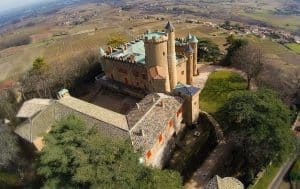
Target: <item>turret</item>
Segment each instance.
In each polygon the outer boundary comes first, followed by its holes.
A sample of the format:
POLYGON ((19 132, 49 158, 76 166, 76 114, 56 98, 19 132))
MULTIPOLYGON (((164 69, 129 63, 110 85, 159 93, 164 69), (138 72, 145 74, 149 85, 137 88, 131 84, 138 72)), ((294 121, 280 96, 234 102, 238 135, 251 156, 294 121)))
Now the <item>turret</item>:
POLYGON ((198 41, 196 37, 196 36, 193 35, 189 41, 189 43, 191 46, 193 50, 193 74, 194 76, 198 75, 197 70, 197 64, 198 48, 198 41))
POLYGON ((185 51, 187 58, 187 73, 186 75, 187 79, 187 83, 188 85, 192 85, 193 79, 193 52, 194 52, 190 44, 189 43, 186 47, 185 51))
POLYGON ((175 46, 175 29, 173 25, 169 22, 168 22, 165 28, 168 35, 167 50, 168 69, 169 70, 170 84, 171 91, 176 87, 177 83, 177 67, 176 69, 177 64, 175 46))
POLYGON ((152 68, 157 66, 162 67, 165 72, 164 75, 165 77, 164 92, 170 92, 170 84, 168 70, 168 60, 166 55, 167 49, 167 36, 163 35, 159 37, 160 38, 154 36, 151 38, 145 37, 144 41, 145 49, 145 65, 149 71, 151 67, 152 68))

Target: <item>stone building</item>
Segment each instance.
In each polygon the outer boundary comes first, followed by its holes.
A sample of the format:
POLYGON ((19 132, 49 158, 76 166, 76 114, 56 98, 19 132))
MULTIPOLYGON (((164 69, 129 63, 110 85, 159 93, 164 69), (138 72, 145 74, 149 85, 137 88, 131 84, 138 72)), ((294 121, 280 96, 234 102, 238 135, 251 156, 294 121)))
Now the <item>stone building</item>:
MULTIPOLYGON (((32 143, 50 130, 54 122, 69 114, 72 114, 86 121, 89 125, 94 125, 104 134, 108 136, 115 137, 130 138, 134 149, 142 155, 141 159, 147 165, 162 168, 168 160, 176 138, 179 135, 186 125, 190 125, 197 121, 199 114, 199 88, 193 87, 193 78, 197 73, 197 41, 196 37, 189 34, 186 39, 175 39, 175 27, 168 21, 164 31, 146 32, 143 36, 136 39, 117 48, 108 48, 106 53, 102 48, 100 51, 102 62, 102 67, 105 73, 103 77, 97 77, 96 79, 100 84, 117 92, 124 93, 141 98, 141 101, 125 115, 113 111, 81 100, 73 97, 69 95, 68 90, 63 90, 58 93, 58 100, 48 100, 52 102, 41 108, 37 107, 35 113, 31 116, 27 116, 25 122, 20 126, 15 131, 19 136, 32 143)), ((27 100, 21 108, 19 112, 30 112, 27 100)), ((36 101, 44 101, 40 99, 36 101)))
POLYGON ((162 93, 154 93, 149 95, 148 95, 137 104, 137 107, 131 110, 127 116, 128 124, 130 129, 129 132, 133 147, 137 151, 142 152, 146 164, 149 165, 161 168, 165 165, 166 162, 169 158, 172 147, 175 141, 176 136, 182 131, 185 125, 182 123, 183 117, 183 99, 179 97, 167 95, 162 93))
POLYGON ((196 37, 190 34, 184 39, 175 38, 175 28, 169 21, 163 31, 157 31, 153 32, 147 31, 143 35, 132 41, 124 44, 117 48, 108 47, 106 52, 102 49, 99 50, 102 58, 102 66, 105 76, 103 76, 102 81, 109 83, 123 84, 125 88, 131 87, 133 91, 137 89, 142 90, 146 93, 164 93, 175 94, 181 96, 186 100, 185 105, 184 121, 190 125, 197 119, 199 112, 199 106, 198 102, 199 96, 199 89, 195 87, 192 87, 194 76, 198 75, 197 70, 197 55, 198 41, 196 37), (180 92, 178 92, 179 88, 184 89, 180 92))
POLYGON ((117 48, 108 47, 106 52, 101 48, 102 62, 102 66, 105 73, 105 77, 115 81, 120 82, 133 87, 142 89, 148 92, 172 92, 176 87, 178 83, 187 84, 192 84, 193 76, 197 75, 197 45, 198 41, 195 36, 190 35, 185 39, 175 39, 175 27, 168 21, 164 31, 158 31, 152 32, 148 31, 142 36, 117 48))
POLYGON ((43 146, 42 137, 51 130, 51 126, 57 121, 66 116, 71 114, 84 120, 90 126, 95 126, 103 134, 109 137, 118 138, 130 138, 134 149, 140 153, 145 164, 161 168, 164 166, 169 157, 171 148, 174 143, 176 135, 181 132, 184 127, 182 123, 183 118, 182 114, 183 110, 183 99, 180 97, 172 96, 161 93, 153 93, 148 95, 144 98, 126 115, 120 114, 113 111, 81 100, 68 95, 66 89, 64 92, 59 94, 60 99, 56 100, 44 99, 33 99, 25 102, 18 113, 18 117, 25 119, 23 123, 16 128, 15 133, 25 140, 32 144, 40 151, 43 146))

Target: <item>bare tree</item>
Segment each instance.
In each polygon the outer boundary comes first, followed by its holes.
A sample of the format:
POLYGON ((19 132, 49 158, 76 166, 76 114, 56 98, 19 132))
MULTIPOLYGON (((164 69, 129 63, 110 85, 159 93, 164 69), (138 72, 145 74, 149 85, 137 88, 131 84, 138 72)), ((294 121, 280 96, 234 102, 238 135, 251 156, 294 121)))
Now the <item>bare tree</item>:
POLYGON ((234 54, 232 59, 233 65, 244 72, 245 72, 247 79, 247 88, 250 89, 252 80, 257 78, 257 77, 262 70, 263 68, 264 63, 262 51, 258 48, 252 45, 248 44, 244 46, 243 46, 237 51, 234 54))

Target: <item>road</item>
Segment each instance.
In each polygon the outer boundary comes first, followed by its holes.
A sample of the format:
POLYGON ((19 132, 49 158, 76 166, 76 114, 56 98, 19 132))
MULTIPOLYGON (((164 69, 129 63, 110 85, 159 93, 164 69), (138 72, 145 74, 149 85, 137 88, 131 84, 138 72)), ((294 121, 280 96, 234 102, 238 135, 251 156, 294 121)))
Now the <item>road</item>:
POLYGON ((272 182, 269 184, 268 189, 278 189, 283 179, 293 164, 296 158, 296 157, 292 156, 294 157, 292 157, 286 162, 284 164, 280 169, 277 174, 274 178, 272 182))

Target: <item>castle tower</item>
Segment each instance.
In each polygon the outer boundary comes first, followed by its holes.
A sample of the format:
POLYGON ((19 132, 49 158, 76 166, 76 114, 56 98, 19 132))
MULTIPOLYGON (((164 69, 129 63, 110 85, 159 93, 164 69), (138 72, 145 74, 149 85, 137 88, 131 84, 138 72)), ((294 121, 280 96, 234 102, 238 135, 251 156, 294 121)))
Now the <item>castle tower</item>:
POLYGON ((176 86, 177 84, 177 70, 176 68, 177 64, 175 46, 175 29, 173 25, 172 25, 169 21, 165 27, 166 31, 168 34, 167 52, 168 67, 169 71, 170 83, 170 87, 172 91, 176 86))
POLYGON ((189 41, 189 43, 193 49, 193 74, 194 76, 198 75, 197 70, 197 63, 198 47, 198 41, 196 37, 194 36, 193 35, 189 41))
POLYGON ((187 79, 187 83, 188 85, 192 85, 193 79, 193 63, 194 63, 193 58, 194 54, 193 52, 194 52, 190 44, 188 45, 187 46, 185 50, 187 58, 188 58, 187 63, 187 73, 186 75, 187 79))
POLYGON ((162 68, 163 72, 163 76, 165 77, 164 90, 159 92, 170 92, 170 86, 168 66, 168 60, 166 55, 167 51, 167 36, 163 35, 161 36, 154 36, 150 39, 146 36, 144 40, 145 50, 145 64, 148 70, 158 67, 162 68))

